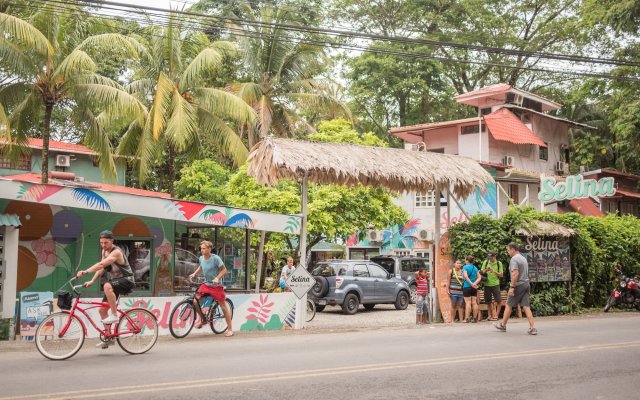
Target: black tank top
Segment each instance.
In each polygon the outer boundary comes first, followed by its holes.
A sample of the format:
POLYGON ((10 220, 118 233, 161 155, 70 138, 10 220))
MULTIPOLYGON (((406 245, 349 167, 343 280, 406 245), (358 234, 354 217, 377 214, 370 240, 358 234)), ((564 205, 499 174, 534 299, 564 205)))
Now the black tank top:
MULTIPOLYGON (((131 281, 131 282, 135 283, 134 276, 132 269, 129 263, 127 258, 123 256, 125 263, 123 264, 113 263, 105 268, 105 270, 107 273, 107 279, 111 280, 124 277, 131 281)), ((103 259, 115 251, 116 249, 122 252, 119 248, 114 246, 114 247, 109 254, 105 256, 103 251, 103 259)))

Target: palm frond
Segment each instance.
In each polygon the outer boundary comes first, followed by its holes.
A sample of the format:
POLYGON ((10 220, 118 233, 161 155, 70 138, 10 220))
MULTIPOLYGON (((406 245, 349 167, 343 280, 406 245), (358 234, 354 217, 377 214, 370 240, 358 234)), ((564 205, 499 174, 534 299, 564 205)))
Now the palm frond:
POLYGON ((263 95, 261 87, 258 83, 250 82, 244 83, 237 83, 231 84, 226 88, 229 92, 234 93, 248 104, 252 105, 258 102, 258 101, 263 95))
POLYGON ((268 136, 269 131, 271 127, 272 119, 272 105, 270 99, 266 96, 263 95, 260 99, 256 105, 258 116, 258 126, 261 138, 268 136))
POLYGON ((0 139, 4 143, 12 143, 11 136, 11 126, 8 115, 6 113, 2 103, 0 103, 0 139))
POLYGON ((109 180, 115 181, 117 177, 117 172, 113 155, 113 151, 108 133, 103 129, 108 125, 108 121, 104 120, 110 117, 104 112, 96 116, 88 110, 86 110, 82 119, 88 124, 88 128, 85 133, 84 140, 86 145, 98 153, 99 161, 99 166, 104 176, 109 180))
POLYGON ((137 94, 141 96, 145 96, 150 93, 154 90, 156 81, 152 79, 148 78, 141 78, 143 79, 138 79, 131 82, 124 87, 126 91, 131 94, 137 94))
POLYGON ((151 56, 145 47, 134 38, 117 33, 102 33, 104 34, 93 35, 86 38, 83 42, 78 45, 77 49, 81 49, 85 50, 89 49, 93 49, 99 52, 103 51, 110 52, 124 52, 125 55, 131 58, 138 58, 141 56, 146 59, 151 59, 151 56))
POLYGON ((162 72, 159 75, 153 100, 152 111, 151 109, 152 127, 152 133, 154 140, 158 140, 162 131, 165 129, 167 118, 171 103, 171 97, 174 92, 175 87, 172 81, 162 72))
POLYGON ((209 73, 218 69, 223 65, 224 55, 221 51, 213 47, 207 47, 200 52, 189 64, 181 75, 179 86, 182 91, 187 90, 195 86, 198 79, 206 73, 209 73))
POLYGON ((2 36, 8 35, 20 43, 23 43, 42 55, 47 56, 54 52, 52 45, 43 34, 31 24, 17 17, 4 13, 0 13, 0 32, 4 33, 2 36))
POLYGON ((80 49, 76 49, 69 54, 59 65, 53 74, 53 79, 59 77, 66 81, 67 80, 72 79, 80 74, 91 74, 96 72, 97 66, 91 57, 86 53, 80 49))
POLYGON ((89 103, 106 107, 111 114, 124 113, 141 118, 146 115, 146 109, 139 99, 120 88, 112 86, 104 82, 100 83, 82 83, 74 85, 73 88, 76 100, 81 103, 89 103))
POLYGON ((212 88, 195 88, 193 93, 199 106, 208 110, 214 114, 219 115, 224 118, 228 117, 240 123, 254 124, 257 117, 255 110, 239 97, 233 94, 223 90, 212 88))
POLYGON ((171 114, 168 121, 165 136, 169 142, 175 146, 176 150, 180 151, 184 151, 188 144, 197 139, 197 120, 196 111, 193 105, 183 98, 176 87, 174 87, 171 104, 171 114))
POLYGON ((8 41, 0 37, 0 60, 2 60, 3 68, 10 72, 19 76, 25 76, 34 75, 38 72, 35 64, 28 54, 21 49, 14 43, 8 41))
POLYGON ((200 133, 205 136, 215 145, 219 148, 221 153, 226 155, 233 159, 235 166, 243 165, 248 156, 248 150, 236 132, 234 131, 217 116, 202 108, 198 108, 198 116, 200 133))

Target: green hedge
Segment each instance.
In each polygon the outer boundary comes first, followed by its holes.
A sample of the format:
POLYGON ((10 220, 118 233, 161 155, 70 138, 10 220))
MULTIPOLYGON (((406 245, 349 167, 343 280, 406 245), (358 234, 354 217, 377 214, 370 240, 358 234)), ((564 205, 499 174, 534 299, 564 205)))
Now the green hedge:
POLYGON ((532 283, 532 309, 536 315, 556 315, 580 311, 584 309, 603 306, 613 286, 616 275, 613 267, 618 263, 623 264, 625 274, 632 275, 640 273, 640 219, 630 216, 583 217, 576 213, 562 214, 553 214, 546 212, 539 212, 530 207, 513 207, 503 217, 496 219, 483 215, 476 215, 467 223, 456 224, 450 228, 451 255, 455 258, 463 258, 467 255, 473 255, 479 260, 483 260, 489 250, 497 251, 499 260, 508 265, 509 257, 505 249, 510 241, 520 241, 513 233, 517 228, 530 226, 536 220, 558 223, 575 230, 577 233, 571 240, 572 285, 565 282, 543 283, 532 283))

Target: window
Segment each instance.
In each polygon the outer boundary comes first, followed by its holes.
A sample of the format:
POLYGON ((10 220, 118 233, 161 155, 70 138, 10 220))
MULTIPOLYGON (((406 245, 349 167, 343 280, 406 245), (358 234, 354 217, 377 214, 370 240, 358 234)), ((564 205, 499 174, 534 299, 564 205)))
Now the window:
POLYGON ((391 274, 395 274, 395 260, 390 258, 376 258, 375 260, 371 260, 373 261, 384 268, 385 270, 391 274))
POLYGON ((387 271, 384 270, 376 265, 370 265, 368 266, 370 275, 372 278, 376 278, 387 279, 388 275, 387 271))
POLYGON ((510 184, 509 187, 509 197, 512 199, 515 204, 519 204, 519 186, 516 184, 510 184))
POLYGON ((419 252, 415 252, 415 256, 418 257, 426 258, 427 260, 427 262, 430 258, 430 253, 428 252, 423 252, 417 251, 419 252))
MULTIPOLYGON (((461 127, 461 133, 462 135, 473 134, 477 134, 479 131, 479 125, 475 124, 477 125, 470 125, 461 127)), ((482 124, 482 132, 485 132, 485 124, 482 124)))
POLYGON ((482 108, 481 111, 481 115, 486 115, 491 114, 492 110, 491 107, 486 107, 488 108, 482 108))
POLYGON ((338 275, 339 276, 345 275, 346 269, 344 264, 318 264, 311 273, 314 276, 323 276, 327 277, 334 276, 338 275), (337 275, 336 273, 337 270, 337 275))
POLYGON ((17 160, 13 161, 8 157, 3 156, 5 155, 0 155, 0 169, 10 169, 27 171, 31 171, 31 154, 26 155, 20 155, 17 160))
POLYGON ((368 260, 374 257, 378 256, 380 251, 379 248, 348 248, 349 259, 356 260, 368 260))
MULTIPOLYGON (((548 151, 548 147, 546 147, 539 146, 539 159, 541 160, 548 161, 548 156, 549 158, 548 151)), ((548 143, 546 142, 544 143, 548 146, 548 143)))
POLYGON ((409 256, 411 252, 410 250, 394 250, 394 254, 400 256, 409 256))
POLYGON ((402 260, 401 263, 401 268, 403 272, 415 272, 419 271, 420 268, 424 268, 429 269, 428 261, 422 260, 402 260))
POLYGON ((151 239, 142 239, 116 238, 115 245, 120 248, 131 267, 134 274, 135 284, 135 289, 150 290, 151 288, 151 280, 153 255, 152 252, 151 239))
POLYGON ((353 276, 356 277, 369 277, 369 273, 366 265, 360 264, 356 264, 353 269, 353 276))
POLYGON ((430 192, 426 194, 416 194, 415 197, 415 207, 434 207, 435 200, 434 196, 434 192, 430 192))
POLYGON ((445 153, 445 149, 443 148, 435 148, 431 149, 427 149, 427 152, 438 153, 443 154, 445 153))

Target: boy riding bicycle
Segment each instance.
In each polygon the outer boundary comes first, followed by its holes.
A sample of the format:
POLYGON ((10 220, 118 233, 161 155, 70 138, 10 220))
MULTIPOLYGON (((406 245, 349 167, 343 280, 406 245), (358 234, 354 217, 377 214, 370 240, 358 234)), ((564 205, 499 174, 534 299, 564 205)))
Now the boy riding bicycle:
POLYGON ((191 281, 201 270, 205 278, 205 282, 197 289, 194 304, 196 311, 200 317, 200 322, 195 328, 200 328, 207 322, 200 306, 200 300, 203 295, 209 295, 219 304, 223 311, 228 328, 225 336, 229 337, 233 335, 231 315, 226 302, 226 294, 220 282, 221 278, 226 274, 227 269, 220 257, 212 253, 213 245, 210 241, 202 241, 200 245, 201 255, 199 258, 199 266, 190 277, 191 281))

